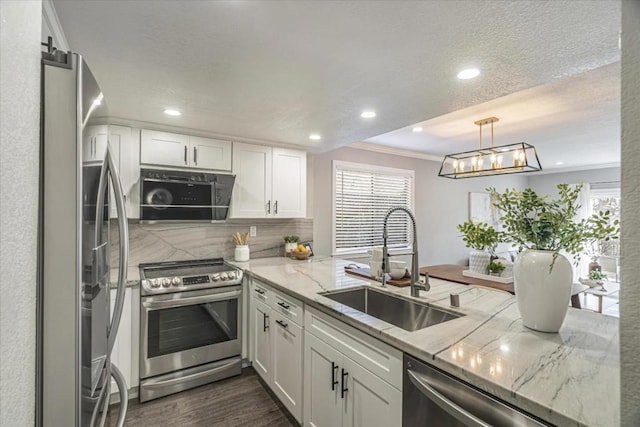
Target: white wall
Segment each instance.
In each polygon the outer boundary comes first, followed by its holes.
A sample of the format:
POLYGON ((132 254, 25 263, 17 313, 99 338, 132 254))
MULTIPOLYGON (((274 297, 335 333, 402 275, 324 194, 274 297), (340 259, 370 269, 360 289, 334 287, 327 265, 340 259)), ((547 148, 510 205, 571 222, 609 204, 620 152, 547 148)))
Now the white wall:
POLYGON ((640 168, 640 95, 640 1, 634 0, 622 1, 622 147, 622 235, 621 239, 622 263, 622 286, 620 302, 621 384, 621 425, 626 426, 640 426, 640 333, 640 278, 638 264, 640 257, 640 168))
POLYGON ((553 196, 557 196, 557 190, 556 186, 561 183, 572 184, 585 183, 583 184, 593 183, 616 182, 620 181, 620 167, 612 167, 610 168, 604 168, 570 172, 536 175, 529 175, 529 187, 541 194, 548 194, 553 196))
POLYGON ((1 0, 0 5, 0 198, 0 292, 0 426, 26 426, 34 424, 35 401, 35 337, 37 221, 39 146, 40 62, 41 1, 9 1, 1 0))
POLYGON ((413 170, 415 171, 415 206, 414 210, 417 220, 420 257, 420 265, 449 264, 464 264, 468 256, 468 251, 459 235, 456 225, 468 220, 468 192, 483 192, 488 187, 496 187, 500 192, 508 187, 525 188, 527 184, 527 178, 521 175, 488 177, 457 180, 438 177, 439 163, 428 160, 391 155, 351 148, 342 148, 323 154, 314 156, 314 252, 324 255, 330 255, 332 248, 331 234, 332 226, 332 160, 339 160, 413 170))

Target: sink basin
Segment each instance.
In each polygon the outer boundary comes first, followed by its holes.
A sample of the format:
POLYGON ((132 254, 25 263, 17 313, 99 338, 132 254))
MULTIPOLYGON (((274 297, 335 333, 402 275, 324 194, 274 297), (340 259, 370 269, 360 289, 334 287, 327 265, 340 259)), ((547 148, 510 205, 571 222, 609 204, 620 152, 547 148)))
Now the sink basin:
POLYGON ((462 315, 453 313, 435 308, 428 305, 414 302, 383 292, 371 288, 366 287, 344 290, 332 291, 321 294, 328 298, 408 331, 414 331, 461 317, 462 315))

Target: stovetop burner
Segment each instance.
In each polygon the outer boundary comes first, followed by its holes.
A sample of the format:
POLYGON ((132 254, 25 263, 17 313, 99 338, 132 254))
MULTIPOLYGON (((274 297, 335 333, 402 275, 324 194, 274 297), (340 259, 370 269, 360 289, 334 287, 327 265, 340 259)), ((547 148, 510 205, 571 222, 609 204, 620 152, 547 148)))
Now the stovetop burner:
POLYGON ((224 286, 236 285, 242 282, 242 271, 226 264, 222 258, 213 259, 174 261, 155 263, 144 263, 139 265, 143 295, 178 292, 189 290, 203 289, 224 286))

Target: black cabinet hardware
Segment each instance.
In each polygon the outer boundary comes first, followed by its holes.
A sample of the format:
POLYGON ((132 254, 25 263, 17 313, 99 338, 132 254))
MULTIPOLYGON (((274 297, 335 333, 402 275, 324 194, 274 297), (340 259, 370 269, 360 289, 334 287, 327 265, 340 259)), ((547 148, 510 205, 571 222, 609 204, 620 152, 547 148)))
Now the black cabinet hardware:
POLYGON ((335 391, 335 386, 339 383, 336 379, 337 369, 338 371, 338 365, 337 365, 333 362, 330 364, 332 365, 331 370, 331 390, 334 391, 335 391))
POLYGON ((286 329, 288 326, 288 324, 280 320, 276 320, 276 323, 282 327, 286 329))
POLYGON ((290 305, 287 304, 279 301, 277 304, 283 308, 288 310, 290 309, 290 305))
POLYGON ((345 371, 343 367, 341 370, 342 371, 341 376, 342 376, 341 381, 342 379, 341 388, 341 398, 344 398, 347 391, 348 391, 348 387, 345 387, 346 383, 346 379, 348 376, 348 372, 345 371))
POLYGON ((263 313, 263 332, 267 332, 266 331, 269 327, 268 322, 269 316, 265 313, 263 313))

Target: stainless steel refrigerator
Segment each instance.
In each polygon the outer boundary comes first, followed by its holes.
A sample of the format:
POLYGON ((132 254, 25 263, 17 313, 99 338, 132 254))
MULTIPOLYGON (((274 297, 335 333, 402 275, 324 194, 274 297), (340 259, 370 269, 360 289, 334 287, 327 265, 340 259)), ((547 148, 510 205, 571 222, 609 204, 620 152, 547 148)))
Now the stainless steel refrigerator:
POLYGON ((57 51, 49 45, 42 59, 40 222, 37 338, 38 342, 38 362, 36 424, 44 426, 102 426, 108 409, 112 376, 118 386, 121 404, 117 422, 122 425, 126 411, 127 387, 121 373, 111 362, 110 355, 114 345, 124 301, 128 252, 128 232, 123 194, 108 141, 99 141, 87 131, 92 124, 107 124, 107 105, 99 86, 81 55, 57 51), (113 312, 110 312, 110 245, 118 248, 117 292, 113 312), (117 221, 110 219, 109 201, 111 197, 117 208, 117 221), (108 241, 110 234, 117 235, 118 243, 108 241), (110 233, 110 227, 117 227, 118 232, 110 233))

